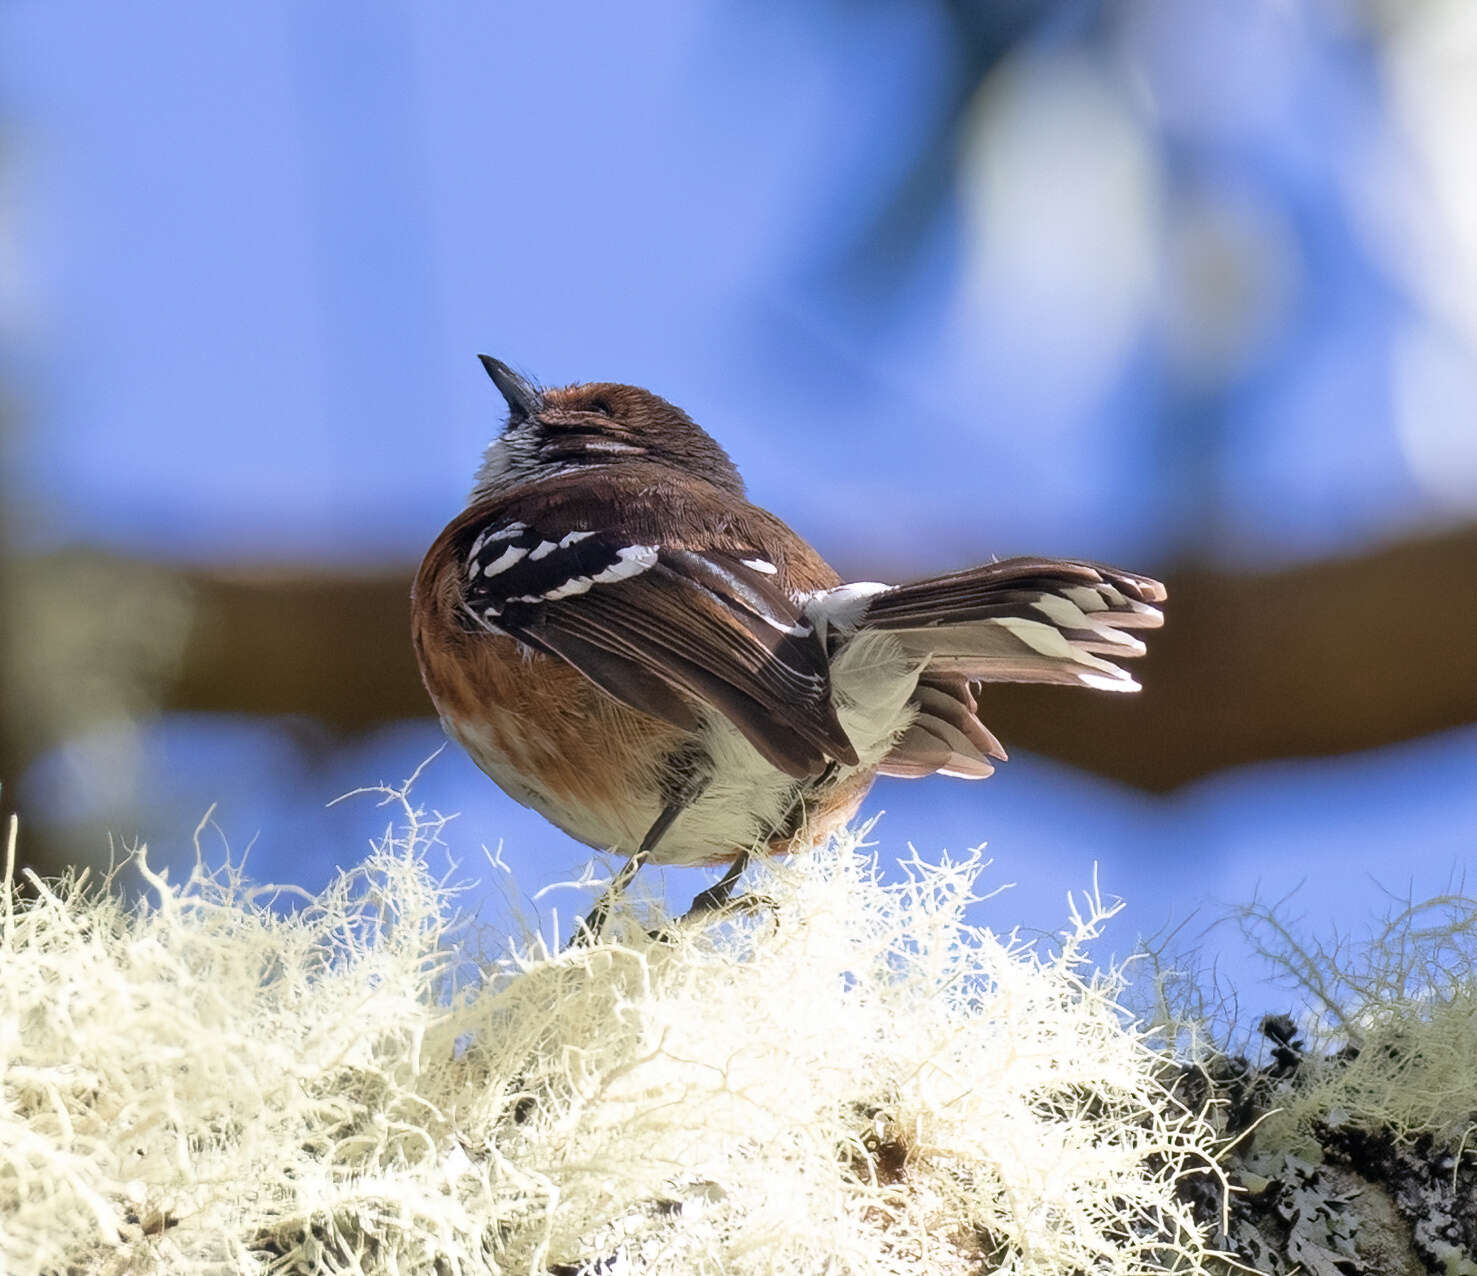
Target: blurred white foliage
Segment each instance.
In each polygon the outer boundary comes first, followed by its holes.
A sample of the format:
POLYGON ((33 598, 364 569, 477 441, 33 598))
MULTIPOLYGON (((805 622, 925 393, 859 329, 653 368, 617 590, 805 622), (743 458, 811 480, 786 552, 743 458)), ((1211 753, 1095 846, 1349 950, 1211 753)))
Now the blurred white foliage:
POLYGON ((1398 334, 1392 348, 1392 372, 1395 421, 1404 456, 1413 475, 1440 504, 1461 515, 1477 511, 1477 350, 1448 329, 1420 320, 1411 322, 1398 334))
POLYGON ((1477 133, 1471 125, 1477 117, 1477 8, 1463 0, 1427 0, 1404 8, 1393 23, 1384 58, 1385 80, 1390 97, 1393 140, 1404 152, 1411 166, 1404 171, 1382 170, 1378 177, 1398 187, 1382 193, 1390 200, 1417 198, 1412 220, 1398 228, 1397 236, 1389 245, 1435 311, 1459 328, 1469 344, 1477 344, 1477 155, 1477 133))
POLYGON ((1224 184, 1195 189, 1170 204, 1165 241, 1167 272, 1161 320, 1163 340, 1178 372, 1196 384, 1214 386, 1240 376, 1284 336, 1303 285, 1303 268, 1295 237, 1284 210, 1252 186, 1224 184))
POLYGON ((0 1269, 12 1272, 578 1272, 1137 1273, 1205 1270, 1205 1244, 1174 1188, 1179 1176, 1213 1173, 1210 1128, 1166 1099, 1162 1062, 1124 1024, 1111 979, 1087 974, 1081 950, 1109 912, 1087 897, 1053 956, 963 924, 981 862, 911 863, 905 881, 885 886, 855 841, 755 874, 767 908, 722 925, 689 926, 657 941, 625 910, 598 946, 550 954, 532 939, 516 955, 473 969, 467 955, 480 937, 452 926, 449 889, 429 878, 419 853, 438 828, 406 804, 410 824, 288 917, 232 869, 171 885, 137 859, 147 890, 136 908, 80 883, 53 884, 0 910, 0 1269))
POLYGON ((965 328, 987 334, 984 344, 1001 368, 1051 368, 1052 376, 1033 378, 1032 433, 1060 434, 1081 426, 1080 417, 1106 393, 1141 330, 1157 284, 1162 192, 1158 156, 1121 79, 1099 60, 1085 53, 1021 54, 1003 64, 982 85, 963 128, 960 161, 966 261, 961 300, 965 328))
POLYGON ((1428 0, 1391 11, 1382 64, 1391 107, 1386 139, 1377 160, 1362 177, 1376 247, 1419 298, 1423 308, 1404 324, 1391 353, 1395 424, 1411 475, 1443 506, 1464 517, 1477 511, 1477 128, 1477 8, 1462 0, 1428 0))

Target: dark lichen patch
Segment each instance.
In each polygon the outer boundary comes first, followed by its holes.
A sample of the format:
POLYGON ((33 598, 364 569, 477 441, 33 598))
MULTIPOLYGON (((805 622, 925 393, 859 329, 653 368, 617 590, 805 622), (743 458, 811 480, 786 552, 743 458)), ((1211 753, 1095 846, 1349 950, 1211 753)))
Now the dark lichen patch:
POLYGON ((1413 1244, 1430 1271, 1441 1272, 1477 1270, 1477 1171, 1454 1150, 1424 1135, 1405 1143, 1387 1132, 1372 1132, 1348 1125, 1321 1128, 1317 1134, 1332 1158, 1366 1181, 1380 1185, 1411 1229, 1413 1244))
MULTIPOLYGON (((1271 1045, 1271 1063, 1256 1068, 1242 1056, 1220 1056, 1181 1070, 1170 1087, 1177 1101, 1210 1112, 1229 1142, 1223 1164, 1232 1189, 1228 1199, 1214 1178, 1180 1180, 1179 1190, 1217 1246, 1253 1270, 1275 1276, 1419 1276, 1426 1272, 1452 1276, 1477 1276, 1477 1171, 1445 1140, 1352 1121, 1346 1112, 1332 1108, 1304 1125, 1288 1117, 1288 1110, 1361 1057, 1359 1049, 1347 1046, 1318 1057, 1310 1056, 1287 1015, 1270 1015, 1259 1026, 1271 1045)), ((1380 1047, 1391 1066, 1400 1066, 1399 1049, 1387 1041, 1380 1047)))

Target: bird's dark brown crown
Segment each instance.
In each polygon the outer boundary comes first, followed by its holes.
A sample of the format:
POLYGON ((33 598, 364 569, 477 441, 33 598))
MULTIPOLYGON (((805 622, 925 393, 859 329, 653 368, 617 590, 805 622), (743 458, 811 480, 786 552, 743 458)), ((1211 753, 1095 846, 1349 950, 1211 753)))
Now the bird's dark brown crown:
POLYGON ((487 448, 474 490, 474 498, 498 493, 522 483, 580 468, 645 462, 672 467, 741 497, 744 490, 742 479, 726 452, 681 409, 643 388, 618 383, 598 382, 543 389, 484 355, 484 366, 508 403, 508 418, 502 434, 487 448))

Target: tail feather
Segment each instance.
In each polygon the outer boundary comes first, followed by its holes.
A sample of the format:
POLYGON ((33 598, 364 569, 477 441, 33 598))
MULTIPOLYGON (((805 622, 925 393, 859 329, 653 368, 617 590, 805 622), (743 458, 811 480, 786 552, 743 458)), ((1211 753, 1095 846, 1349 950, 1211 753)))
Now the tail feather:
POLYGON ((978 705, 970 683, 964 678, 927 671, 920 676, 914 699, 916 716, 881 764, 881 773, 910 779, 936 773, 971 779, 987 778, 995 770, 991 760, 1006 760, 1006 753, 998 740, 978 717, 978 705))
POLYGON ((921 720, 915 722, 898 738, 891 751, 878 766, 879 774, 908 779, 921 778, 935 774, 967 779, 984 779, 993 774, 994 768, 991 763, 970 752, 961 752, 930 730, 927 722, 921 720))
POLYGON ((940 623, 957 623, 990 616, 996 608, 1051 597, 1063 599, 1084 614, 1112 612, 1115 623, 1135 627, 1156 627, 1163 618, 1152 604, 1165 600, 1165 587, 1153 579, 1117 569, 1079 561, 1015 558, 886 589, 870 598, 861 622, 874 628, 907 628, 940 623))
POLYGON ((968 682, 961 678, 949 678, 926 672, 920 678, 916 693, 920 714, 949 728, 955 737, 961 736, 967 749, 979 751, 988 757, 1004 761, 1007 756, 999 741, 977 716, 978 702, 968 682))
POLYGON ((971 682, 1051 683, 1125 692, 1138 691, 1139 685, 1115 660, 1142 655, 1146 647, 1135 631, 1161 626, 1165 587, 1151 578, 1105 566, 1071 560, 1016 558, 898 586, 849 584, 814 596, 807 610, 822 632, 832 632, 834 644, 857 630, 891 632, 924 666, 914 698, 915 718, 883 763, 883 773, 912 776, 941 772, 981 779, 993 771, 991 761, 1006 755, 979 719, 971 682))

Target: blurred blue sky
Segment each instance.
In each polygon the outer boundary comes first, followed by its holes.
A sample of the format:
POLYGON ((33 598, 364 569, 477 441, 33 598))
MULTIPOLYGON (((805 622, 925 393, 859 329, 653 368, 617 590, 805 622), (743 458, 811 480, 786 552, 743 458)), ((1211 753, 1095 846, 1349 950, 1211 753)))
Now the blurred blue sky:
MULTIPOLYGON (((1064 552, 1156 571, 1185 556, 1249 565, 1335 553, 1477 512, 1477 162, 1470 145, 1477 32, 1463 5, 1431 0, 1398 17, 1334 0, 1178 0, 1040 5, 1040 24, 978 88, 961 89, 960 33, 943 4, 654 0, 637 5, 95 3, 13 0, 0 10, 0 250, 6 377, 19 425, 7 487, 15 524, 36 547, 78 541, 196 562, 411 562, 458 507, 499 406, 473 356, 485 349, 548 382, 612 378, 645 384, 686 407, 732 451, 752 489, 843 567, 877 573, 953 566, 995 554, 1064 552), (911 186, 954 100, 966 103, 942 153, 943 185, 907 235, 875 233, 911 186)), ((884 842, 960 847, 987 840, 1017 891, 989 907, 1049 927, 1095 858, 1144 931, 1208 898, 1243 899, 1255 882, 1317 877, 1319 906, 1349 918, 1367 904, 1364 868, 1443 882, 1477 834, 1477 739, 1458 733, 1375 756, 1255 769, 1156 800, 1025 758, 985 785, 883 785, 884 842)), ((40 808, 176 841, 217 798, 234 844, 262 829, 258 872, 318 877, 354 843, 320 803, 355 784, 403 778, 433 746, 434 728, 408 724, 307 774, 290 736, 268 723, 171 721, 124 763, 106 735, 48 761, 30 783, 40 808)), ((500 835, 534 880, 574 872, 583 855, 447 754, 427 776, 436 805, 465 812, 449 834, 462 850, 500 835)))
POLYGON ((906 175, 950 96, 951 34, 936 5, 835 3, 790 10, 738 1, 603 5, 87 4, 16 0, 2 12, 10 202, 15 224, 11 367, 33 427, 19 470, 39 537, 105 541, 178 556, 371 559, 416 553, 459 499, 498 406, 472 356, 485 348, 550 382, 608 378, 646 383, 689 409, 734 451, 760 500, 779 506, 836 555, 936 563, 1019 549, 1165 561, 1187 544, 1232 557, 1318 553, 1454 511, 1411 459, 1395 403, 1396 349, 1417 308, 1380 232, 1394 105, 1376 50, 1332 4, 1189 0, 1111 6, 1069 5, 983 86, 960 131, 957 177, 891 293, 868 292, 864 233, 906 175), (877 519, 883 497, 902 517, 877 519))

